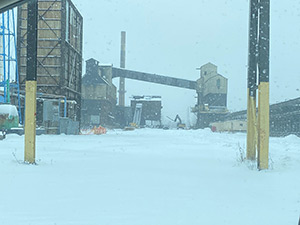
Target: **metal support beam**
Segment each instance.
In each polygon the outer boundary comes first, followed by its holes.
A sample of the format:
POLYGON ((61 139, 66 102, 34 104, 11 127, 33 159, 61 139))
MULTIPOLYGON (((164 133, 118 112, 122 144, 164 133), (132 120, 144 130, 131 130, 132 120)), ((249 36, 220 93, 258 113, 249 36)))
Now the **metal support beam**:
MULTIPOLYGON (((127 32, 123 31, 121 33, 121 45, 120 64, 120 68, 125 68, 125 64, 126 46, 126 33, 127 32)), ((119 105, 121 106, 125 106, 125 92, 126 94, 125 87, 125 79, 124 77, 120 77, 119 90, 119 105)))
POLYGON ((269 151, 269 75, 269 70, 270 22, 270 0, 251 0, 250 5, 249 52, 248 73, 248 87, 247 98, 248 102, 247 117, 247 159, 252 160, 256 159, 256 146, 258 153, 258 170, 268 169, 269 151), (256 120, 256 93, 257 85, 258 87, 258 116, 256 120), (258 72, 258 86, 257 84, 257 71, 258 72))
POLYGON ((260 0, 260 9, 259 14, 260 18, 259 27, 259 62, 258 67, 259 71, 258 100, 258 169, 262 170, 264 169, 268 169, 269 151, 269 61, 270 31, 270 0, 260 0))
POLYGON ((257 73, 257 65, 258 43, 258 0, 251 0, 250 3, 249 29, 249 42, 248 65, 248 79, 247 102, 247 160, 256 160, 256 146, 257 142, 256 127, 256 105, 257 73))
POLYGON ((189 80, 160 75, 141 72, 123 69, 113 67, 112 70, 112 78, 121 77, 128 79, 130 79, 154 83, 165 85, 182 88, 188 89, 197 90, 197 83, 198 82, 189 80))
POLYGON ((24 159, 26 163, 35 164, 35 159, 36 123, 36 100, 37 78, 37 40, 38 8, 38 4, 37 0, 33 0, 28 3, 28 20, 27 27, 28 31, 27 38, 27 60, 26 75, 25 106, 25 155, 24 159))

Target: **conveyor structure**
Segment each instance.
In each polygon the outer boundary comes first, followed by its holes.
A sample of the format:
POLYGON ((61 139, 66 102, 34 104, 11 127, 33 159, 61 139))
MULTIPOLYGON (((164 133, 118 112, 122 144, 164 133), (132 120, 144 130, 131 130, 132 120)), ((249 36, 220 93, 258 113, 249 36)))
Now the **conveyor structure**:
POLYGON ((117 68, 113 67, 112 70, 112 78, 118 78, 116 77, 131 79, 147 82, 160 84, 170 86, 188 89, 196 90, 197 88, 197 82, 195 81, 188 80, 184 79, 165 76, 161 75, 153 74, 142 72, 135 71, 124 69, 117 68))
MULTIPOLYGON (((221 117, 228 113, 227 108, 227 78, 217 73, 217 66, 211 63, 207 63, 200 68, 201 72, 199 79, 195 81, 150 73, 136 71, 123 68, 117 68, 110 65, 101 65, 96 59, 89 59, 87 62, 86 74, 83 79, 90 82, 83 82, 83 90, 86 90, 90 93, 83 93, 83 101, 90 99, 94 99, 96 102, 103 98, 108 100, 107 93, 115 92, 112 83, 112 79, 115 78, 129 79, 175 87, 187 89, 196 91, 198 100, 195 106, 191 111, 197 115, 197 122, 196 127, 201 128, 207 127, 209 123, 217 120, 221 117), (99 80, 107 81, 102 84, 97 84, 99 80), (105 92, 99 90, 102 89, 108 90, 105 92), (88 90, 96 90, 92 93, 88 90)), ((119 104, 118 107, 122 110, 127 108, 119 104)), ((116 99, 110 101, 112 106, 116 103, 116 99)), ((114 94, 110 94, 110 96, 117 96, 114 94)))

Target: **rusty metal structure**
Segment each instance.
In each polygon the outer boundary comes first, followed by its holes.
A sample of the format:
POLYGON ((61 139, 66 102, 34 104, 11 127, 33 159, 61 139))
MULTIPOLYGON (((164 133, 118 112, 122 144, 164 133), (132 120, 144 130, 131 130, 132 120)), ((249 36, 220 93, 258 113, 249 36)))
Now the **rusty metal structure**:
MULTIPOLYGON (((81 90, 82 64, 82 51, 83 45, 82 41, 83 33, 83 19, 81 15, 74 5, 70 0, 38 0, 38 34, 37 41, 38 45, 37 54, 37 94, 44 94, 63 97, 74 102, 71 110, 67 112, 69 118, 76 120, 80 120, 81 90)), ((20 77, 20 86, 21 90, 25 91, 26 69, 27 47, 27 3, 18 7, 18 17, 17 24, 18 36, 17 43, 18 65, 20 77)))

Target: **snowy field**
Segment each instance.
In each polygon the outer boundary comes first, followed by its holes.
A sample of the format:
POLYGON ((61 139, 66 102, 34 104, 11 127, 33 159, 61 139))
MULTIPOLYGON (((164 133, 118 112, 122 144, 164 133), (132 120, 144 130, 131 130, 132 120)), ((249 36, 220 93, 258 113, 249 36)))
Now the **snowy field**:
POLYGON ((0 141, 0 225, 150 225, 294 225, 298 223, 300 208, 300 139, 295 136, 270 139, 270 171, 257 171, 254 165, 241 160, 240 149, 245 150, 246 134, 220 134, 212 133, 208 130, 160 130, 143 129, 132 131, 109 131, 106 135, 58 136, 37 136, 37 165, 26 165, 22 163, 24 136, 8 135, 4 141, 0 141))

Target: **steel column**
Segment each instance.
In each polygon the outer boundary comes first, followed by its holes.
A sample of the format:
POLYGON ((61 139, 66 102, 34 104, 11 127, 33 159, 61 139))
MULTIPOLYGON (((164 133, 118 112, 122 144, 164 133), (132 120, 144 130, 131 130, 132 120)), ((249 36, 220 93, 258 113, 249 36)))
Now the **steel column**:
POLYGON ((256 157, 256 146, 258 153, 258 169, 268 169, 269 147, 269 55, 270 23, 270 0, 251 0, 250 5, 249 52, 248 71, 248 95, 247 126, 247 159, 254 160, 256 157), (256 93, 257 85, 258 87, 258 116, 256 119, 256 93), (257 84, 257 74, 258 75, 258 86, 257 84))
MULTIPOLYGON (((11 52, 10 45, 10 40, 8 40, 7 46, 8 44, 7 59, 8 57, 7 65, 8 63, 7 72, 8 73, 7 80, 7 102, 10 103, 10 65, 11 61, 10 50, 11 52)), ((7 11, 7 27, 10 28, 10 11, 7 11)), ((11 32, 9 28, 7 31, 7 37, 10 38, 11 32)))
POLYGON ((6 66, 6 43, 5 39, 6 41, 5 32, 6 32, 5 27, 4 20, 5 22, 5 16, 3 12, 2 17, 3 24, 2 28, 3 38, 2 36, 3 40, 3 67, 4 83, 4 102, 7 102, 7 83, 6 66))

